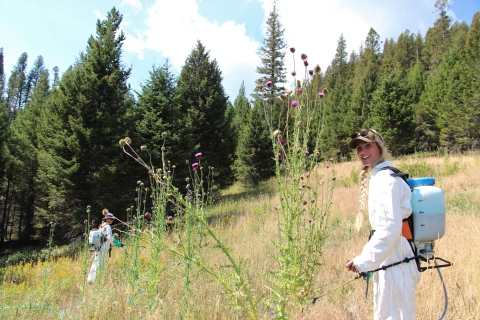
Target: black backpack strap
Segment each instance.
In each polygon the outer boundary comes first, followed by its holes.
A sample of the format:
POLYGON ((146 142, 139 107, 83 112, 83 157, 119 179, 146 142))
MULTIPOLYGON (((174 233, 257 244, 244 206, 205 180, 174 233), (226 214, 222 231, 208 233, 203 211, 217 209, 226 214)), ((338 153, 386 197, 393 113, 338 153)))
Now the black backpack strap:
POLYGON ((404 182, 408 184, 409 173, 405 173, 399 170, 398 168, 390 166, 385 166, 387 167, 380 168, 380 170, 391 170, 393 173, 390 174, 391 176, 398 177, 402 178, 402 180, 406 181, 404 182))
MULTIPOLYGON (((405 219, 402 220, 402 222, 407 222, 408 225, 410 229, 412 235, 412 239, 408 239, 408 241, 411 247, 413 253, 415 257, 415 260, 417 264, 417 267, 420 272, 425 271, 421 269, 421 264, 418 253, 418 250, 415 244, 414 239, 414 227, 413 212, 410 216, 405 219)), ((398 168, 390 166, 385 166, 387 167, 380 168, 380 170, 390 170, 394 173, 389 174, 395 177, 399 177, 403 180, 408 184, 408 182, 409 174, 401 171, 398 168)), ((413 189, 409 186, 412 191, 413 189)))

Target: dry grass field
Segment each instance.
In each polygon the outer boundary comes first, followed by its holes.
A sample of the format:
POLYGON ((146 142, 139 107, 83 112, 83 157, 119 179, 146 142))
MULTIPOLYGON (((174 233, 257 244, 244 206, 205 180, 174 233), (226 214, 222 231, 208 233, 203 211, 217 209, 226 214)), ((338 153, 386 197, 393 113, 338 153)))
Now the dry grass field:
MULTIPOLYGON (((105 272, 94 285, 85 285, 85 275, 92 260, 62 258, 54 261, 31 264, 8 266, 2 270, 3 280, 0 286, 0 319, 237 319, 247 319, 246 315, 225 294, 221 285, 206 273, 193 268, 190 274, 188 313, 184 310, 185 271, 177 256, 168 250, 161 250, 158 260, 159 273, 153 280, 149 268, 153 265, 147 236, 142 242, 138 254, 138 278, 132 279, 131 270, 125 267, 125 261, 133 259, 134 253, 127 247, 114 249, 105 272)), ((436 255, 454 263, 451 267, 441 269, 448 296, 448 308, 444 319, 480 319, 480 313, 480 256, 477 252, 480 239, 480 156, 475 155, 444 156, 412 156, 394 160, 394 165, 414 175, 415 170, 436 176, 436 185, 445 190, 447 205, 447 223, 445 236, 435 242, 436 255)), ((371 290, 365 298, 365 280, 355 280, 343 285, 353 279, 353 275, 344 269, 345 262, 359 253, 368 236, 368 224, 356 233, 354 226, 358 206, 359 190, 357 183, 359 164, 355 161, 317 168, 321 171, 334 170, 337 184, 334 190, 327 238, 320 259, 322 265, 316 277, 317 300, 296 313, 293 319, 371 319, 373 307, 371 290)), ((245 259, 244 267, 250 276, 255 295, 267 299, 270 292, 266 287, 268 282, 266 276, 274 266, 271 257, 275 249, 273 242, 278 232, 277 224, 279 199, 272 190, 275 183, 269 181, 255 193, 235 188, 225 191, 226 200, 213 207, 209 213, 217 217, 213 226, 236 259, 245 259)), ((443 312, 445 303, 441 280, 436 270, 428 270, 422 273, 422 278, 417 290, 417 319, 439 319, 443 312)), ((218 267, 225 264, 225 257, 208 241, 204 246, 202 253, 209 265, 218 267)), ((182 239, 173 233, 168 236, 168 245, 175 248, 182 239)), ((262 305, 264 312, 260 317, 268 318, 272 314, 262 305)))

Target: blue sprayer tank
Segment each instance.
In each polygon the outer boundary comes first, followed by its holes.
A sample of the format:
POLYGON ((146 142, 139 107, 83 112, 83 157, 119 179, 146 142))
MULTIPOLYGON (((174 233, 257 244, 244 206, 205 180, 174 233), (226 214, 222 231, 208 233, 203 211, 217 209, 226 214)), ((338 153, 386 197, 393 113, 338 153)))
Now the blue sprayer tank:
POLYGON ((412 190, 412 196, 411 200, 413 219, 414 236, 415 242, 430 242, 441 238, 445 233, 446 218, 445 217, 446 209, 444 192, 439 188, 434 186, 435 182, 435 179, 431 177, 426 177, 424 178, 409 178, 408 183, 412 190))

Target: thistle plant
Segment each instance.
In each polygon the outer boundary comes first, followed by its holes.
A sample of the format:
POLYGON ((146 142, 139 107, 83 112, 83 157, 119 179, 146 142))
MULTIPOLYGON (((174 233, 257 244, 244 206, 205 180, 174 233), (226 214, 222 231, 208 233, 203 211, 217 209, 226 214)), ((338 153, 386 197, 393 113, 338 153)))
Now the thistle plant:
MULTIPOLYGON (((324 98, 328 91, 326 88, 319 90, 319 76, 320 68, 318 64, 314 69, 308 70, 307 55, 302 54, 301 59, 304 66, 304 76, 302 80, 297 79, 297 70, 291 72, 295 86, 273 100, 264 99, 264 113, 271 133, 273 149, 276 161, 276 175, 280 205, 278 220, 278 238, 276 242, 277 252, 274 256, 279 268, 271 271, 270 277, 272 296, 268 303, 273 312, 275 318, 282 319, 290 318, 293 312, 304 306, 314 289, 313 280, 319 269, 321 249, 326 237, 327 223, 333 188, 332 182, 334 177, 318 177, 316 169, 322 159, 316 148, 321 135, 323 119, 326 107, 324 98), (281 113, 273 110, 276 106, 282 109, 281 113)), ((275 84, 268 80, 263 88, 266 92, 275 84)), ((295 48, 290 48, 291 52, 295 62, 295 48)))
POLYGON ((86 210, 87 216, 87 218, 88 219, 84 220, 85 230, 83 235, 84 239, 83 261, 84 269, 83 285, 80 287, 83 295, 84 293, 85 295, 85 285, 87 281, 88 268, 90 267, 88 262, 89 262, 90 255, 89 248, 89 241, 90 223, 89 225, 91 211, 91 207, 92 206, 88 205, 86 210))
MULTIPOLYGON (((243 266, 244 262, 235 260, 230 249, 223 242, 217 233, 208 223, 205 214, 207 206, 213 202, 215 186, 214 181, 214 167, 202 167, 202 153, 195 153, 195 162, 186 161, 190 176, 186 181, 186 194, 182 194, 172 183, 175 167, 165 160, 164 147, 162 147, 162 158, 160 167, 155 167, 150 163, 145 162, 142 158, 131 146, 131 141, 128 137, 119 141, 125 152, 149 171, 153 210, 149 215, 151 221, 151 227, 142 231, 151 242, 152 258, 158 257, 159 251, 165 248, 174 253, 183 261, 184 286, 182 319, 191 317, 190 306, 191 285, 198 273, 194 270, 202 271, 208 274, 221 284, 234 303, 247 314, 250 319, 258 319, 257 310, 259 301, 252 293, 249 276, 245 272, 243 266), (202 249, 208 240, 215 243, 214 248, 221 251, 226 258, 226 265, 211 267, 202 254, 202 249), (177 238, 176 244, 172 246, 167 246, 164 234, 165 229, 172 230, 177 238)), ((161 278, 159 265, 155 265, 154 270, 159 273, 151 276, 156 279, 161 278)), ((144 146, 140 149, 148 153, 148 148, 144 146)), ((137 202, 137 208, 141 205, 137 202)))

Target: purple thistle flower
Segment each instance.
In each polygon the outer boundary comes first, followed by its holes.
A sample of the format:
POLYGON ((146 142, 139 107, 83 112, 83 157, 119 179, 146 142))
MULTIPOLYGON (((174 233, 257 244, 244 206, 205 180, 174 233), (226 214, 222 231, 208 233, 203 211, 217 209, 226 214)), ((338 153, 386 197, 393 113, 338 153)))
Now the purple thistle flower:
POLYGON ((95 224, 95 220, 92 220, 91 223, 92 225, 95 224))
POLYGON ((291 47, 290 50, 291 53, 294 53, 295 52, 295 48, 293 47, 291 47))
POLYGON ((314 70, 308 70, 309 75, 312 76, 314 72, 314 70))
POLYGON ((145 216, 147 218, 151 217, 151 215, 148 211, 147 213, 146 211, 145 216))
POLYGON ((298 104, 299 103, 295 100, 293 100, 291 104, 293 106, 291 107, 296 107, 298 104))
POLYGON ((306 177, 308 178, 310 174, 308 173, 306 173, 305 176, 306 177))
POLYGON ((291 73, 292 76, 295 76, 296 74, 295 70, 294 72, 293 70, 291 73))
POLYGON ((285 141, 282 137, 281 139, 280 137, 279 142, 281 145, 285 144, 285 141))
POLYGON ((270 87, 272 86, 272 81, 267 81, 265 84, 265 86, 270 87))
POLYGON ((199 197, 203 196, 201 194, 197 194, 197 197, 201 198, 199 197))
POLYGON ((305 59, 303 60, 304 66, 308 66, 308 62, 307 59, 305 59))
POLYGON ((302 188, 305 188, 306 185, 304 184, 302 184, 302 188))
POLYGON ((200 153, 196 153, 195 156, 197 158, 198 158, 202 157, 202 153, 198 152, 200 153))
POLYGON ((172 172, 169 170, 168 169, 167 174, 170 174, 172 172))
POLYGON ((307 157, 309 154, 310 154, 308 150, 307 150, 305 154, 306 154, 307 157))
POLYGON ((192 166, 194 168, 196 168, 200 165, 197 163, 193 163, 192 166))
POLYGON ((323 92, 319 92, 318 95, 319 98, 323 98, 324 97, 324 93, 323 92))
POLYGON ((327 163, 326 168, 328 169, 330 167, 327 163))
POLYGON ((310 219, 309 217, 308 222, 311 223, 312 221, 311 217, 310 219))
POLYGON ((278 158, 282 158, 282 153, 279 152, 277 155, 278 158))
POLYGON ((306 200, 302 200, 302 204, 304 205, 307 205, 308 203, 308 201, 306 200))
POLYGON ((168 220, 172 220, 174 218, 172 216, 168 216, 167 218, 168 220))
POLYGON ((308 56, 306 54, 302 53, 301 55, 301 59, 303 60, 307 59, 308 56))

